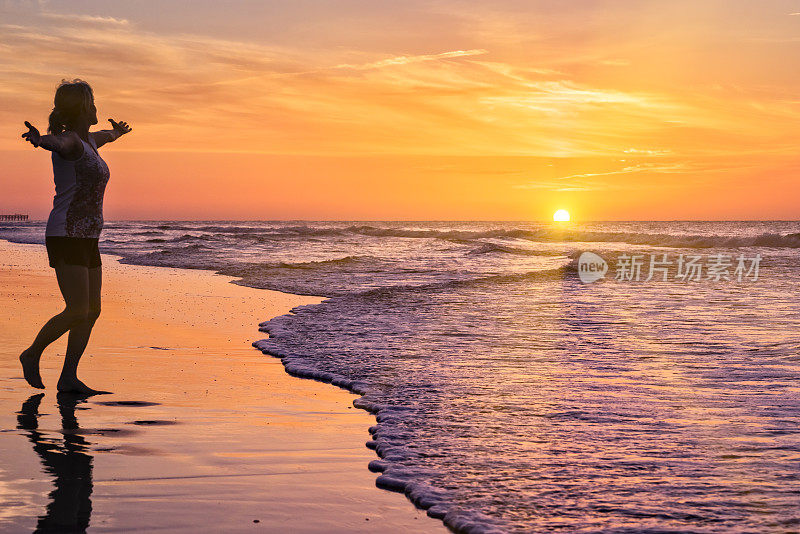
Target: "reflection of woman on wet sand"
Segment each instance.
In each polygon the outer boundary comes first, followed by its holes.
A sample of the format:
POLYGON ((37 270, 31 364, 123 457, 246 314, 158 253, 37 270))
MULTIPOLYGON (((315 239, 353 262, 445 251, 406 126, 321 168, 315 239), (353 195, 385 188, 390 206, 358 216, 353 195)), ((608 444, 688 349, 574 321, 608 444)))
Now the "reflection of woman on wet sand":
POLYGON ((23 138, 38 147, 51 151, 56 192, 45 233, 46 245, 50 266, 54 268, 59 286, 66 305, 64 310, 50 319, 42 328, 31 346, 20 355, 25 379, 33 387, 44 388, 39 371, 39 360, 46 347, 69 330, 65 361, 57 386, 57 390, 86 394, 105 393, 89 388, 77 378, 77 366, 87 344, 92 328, 100 313, 101 277, 101 262, 98 246, 98 240, 103 224, 102 208, 104 192, 109 176, 108 167, 97 151, 100 146, 113 141, 132 130, 127 124, 108 119, 114 129, 90 132, 88 128, 98 122, 92 89, 86 82, 76 80, 72 82, 63 81, 56 91, 53 110, 49 118, 49 135, 41 135, 37 129, 26 121, 28 131, 22 134, 23 138))
POLYGON ((24 402, 18 416, 18 429, 25 430, 47 473, 53 476, 55 488, 49 495, 50 499, 45 515, 40 516, 35 532, 84 532, 88 528, 92 509, 90 497, 93 489, 92 476, 92 456, 87 453, 90 445, 80 434, 75 412, 77 404, 84 401, 85 397, 67 393, 59 393, 58 404, 62 419, 63 446, 58 444, 50 437, 38 430, 39 406, 44 395, 40 393, 31 397, 24 402))

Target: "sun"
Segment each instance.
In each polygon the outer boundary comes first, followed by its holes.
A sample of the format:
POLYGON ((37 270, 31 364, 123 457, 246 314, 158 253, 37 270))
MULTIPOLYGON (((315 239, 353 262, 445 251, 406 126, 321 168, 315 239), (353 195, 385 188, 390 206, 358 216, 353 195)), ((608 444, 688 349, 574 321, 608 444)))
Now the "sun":
POLYGON ((560 209, 555 212, 553 216, 553 220, 557 222, 566 222, 570 221, 570 216, 569 212, 563 209, 560 209))

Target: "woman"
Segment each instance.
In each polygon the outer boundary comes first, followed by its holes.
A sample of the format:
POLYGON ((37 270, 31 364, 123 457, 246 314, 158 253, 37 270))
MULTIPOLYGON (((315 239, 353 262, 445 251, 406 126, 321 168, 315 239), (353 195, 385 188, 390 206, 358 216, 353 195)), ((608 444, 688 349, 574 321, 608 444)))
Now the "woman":
POLYGON ((50 266, 55 269, 58 284, 66 305, 64 310, 50 319, 42 328, 31 346, 20 355, 25 380, 34 388, 44 388, 39 371, 39 360, 45 348, 69 330, 65 361, 57 386, 58 391, 86 394, 108 393, 89 388, 77 378, 77 366, 87 344, 92 328, 100 313, 101 277, 101 262, 97 243, 103 224, 102 208, 104 191, 109 177, 108 167, 96 150, 132 130, 127 124, 108 119, 114 129, 89 132, 89 127, 98 123, 92 90, 88 83, 80 80, 69 81, 63 81, 56 91, 53 110, 49 118, 49 135, 42 136, 36 128, 26 121, 25 125, 29 130, 21 136, 33 145, 51 151, 56 192, 45 232, 46 247, 50 266))

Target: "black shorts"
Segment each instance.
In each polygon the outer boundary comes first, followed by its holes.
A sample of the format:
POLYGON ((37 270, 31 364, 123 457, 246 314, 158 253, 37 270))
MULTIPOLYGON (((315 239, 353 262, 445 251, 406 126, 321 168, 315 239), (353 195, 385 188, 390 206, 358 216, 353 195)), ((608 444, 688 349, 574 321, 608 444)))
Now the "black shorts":
POLYGON ((46 236, 45 239, 49 262, 50 267, 54 268, 62 262, 69 265, 79 265, 94 268, 101 266, 101 257, 99 251, 97 238, 84 238, 57 236, 46 236))

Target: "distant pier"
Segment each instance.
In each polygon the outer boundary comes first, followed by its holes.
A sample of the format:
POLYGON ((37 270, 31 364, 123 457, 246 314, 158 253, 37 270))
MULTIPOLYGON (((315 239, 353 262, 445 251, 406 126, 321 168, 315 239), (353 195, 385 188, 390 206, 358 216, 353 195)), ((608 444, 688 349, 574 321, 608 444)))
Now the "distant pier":
POLYGON ((0 214, 0 221, 28 221, 28 214, 0 214))

